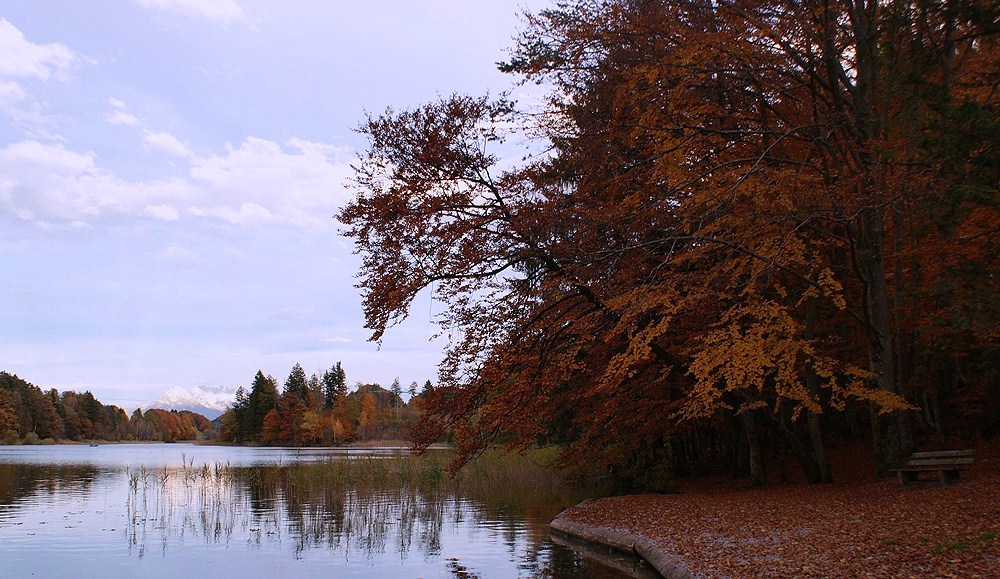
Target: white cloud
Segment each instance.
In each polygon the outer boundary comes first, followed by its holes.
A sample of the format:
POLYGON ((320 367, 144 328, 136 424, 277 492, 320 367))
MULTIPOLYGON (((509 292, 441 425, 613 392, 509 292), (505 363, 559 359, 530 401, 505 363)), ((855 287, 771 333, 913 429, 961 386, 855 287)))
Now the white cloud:
POLYGON ((155 260, 173 263, 190 264, 197 261, 196 255, 191 251, 181 247, 170 245, 152 256, 155 260))
POLYGON ((213 193, 210 202, 196 205, 191 211, 194 215, 213 217, 237 224, 261 224, 274 223, 298 227, 325 227, 333 224, 332 215, 347 197, 343 185, 351 171, 349 165, 350 149, 295 139, 288 141, 284 147, 272 141, 250 137, 237 147, 227 146, 226 155, 198 158, 192 161, 191 175, 197 184, 207 186, 213 193))
POLYGON ((135 116, 125 111, 127 104, 123 101, 113 97, 108 97, 107 102, 114 108, 113 112, 104 115, 104 119, 110 124, 137 127, 143 124, 141 120, 135 116))
POLYGON ((13 172, 18 170, 31 172, 37 174, 47 174, 82 173, 96 171, 92 153, 78 153, 68 150, 61 144, 45 144, 35 141, 29 140, 11 144, 0 150, 0 161, 6 169, 13 172))
POLYGON ((29 210, 22 207, 18 207, 13 210, 14 214, 20 219, 24 221, 34 221, 35 217, 33 213, 29 210))
POLYGON ((60 43, 36 44, 28 41, 20 30, 9 21, 0 16, 0 112, 9 116, 19 123, 36 124, 44 121, 38 103, 32 99, 20 82, 27 80, 38 80, 47 81, 51 79, 65 80, 73 66, 83 59, 66 46, 60 43))
POLYGON ((212 21, 219 21, 226 22, 234 20, 241 20, 246 18, 246 13, 241 5, 233 0, 133 0, 139 5, 145 8, 174 12, 190 16, 206 19, 212 21))
POLYGON ((183 158, 192 157, 192 152, 179 139, 168 133, 155 133, 148 131, 144 135, 143 142, 149 147, 161 150, 171 155, 183 158))
POLYGON ((351 172, 347 159, 352 155, 349 149, 301 140, 290 140, 284 146, 266 139, 248 138, 237 147, 228 146, 223 154, 204 157, 196 156, 181 142, 167 133, 146 133, 144 143, 187 160, 188 173, 167 179, 139 182, 126 181, 100 165, 94 153, 74 151, 61 144, 26 140, 0 148, 0 219, 5 214, 21 219, 30 213, 32 222, 79 227, 107 218, 123 219, 128 218, 154 219, 167 222, 180 220, 181 207, 189 215, 241 227, 276 226, 317 230, 335 226, 332 216, 348 197, 344 184, 351 172))
POLYGON ((40 45, 28 41, 20 30, 7 20, 0 16, 0 54, 4 54, 0 61, 0 78, 35 78, 48 81, 51 77, 63 78, 79 58, 65 44, 55 43, 40 45))
POLYGON ((0 110, 5 110, 26 99, 27 95, 19 83, 12 81, 4 81, 0 80, 0 110))
POLYGON ((152 205, 144 208, 143 213, 144 214, 155 219, 163 221, 175 221, 179 219, 179 214, 178 210, 170 206, 164 205, 152 205))
POLYGON ((195 216, 215 218, 233 225, 248 226, 261 226, 269 224, 275 221, 275 216, 271 211, 255 203, 244 203, 238 208, 226 206, 203 208, 192 206, 188 212, 195 216))
POLYGON ((146 208, 152 205, 164 205, 177 200, 190 200, 194 190, 185 181, 175 179, 136 183, 123 180, 96 165, 94 153, 70 151, 61 144, 49 144, 28 140, 8 145, 0 150, 0 216, 7 213, 17 216, 31 214, 37 224, 62 223, 72 227, 81 227, 99 218, 115 216, 143 215, 146 208))
POLYGON ((104 118, 109 124, 136 127, 141 126, 141 121, 133 115, 122 110, 118 109, 110 113, 105 114, 104 118))

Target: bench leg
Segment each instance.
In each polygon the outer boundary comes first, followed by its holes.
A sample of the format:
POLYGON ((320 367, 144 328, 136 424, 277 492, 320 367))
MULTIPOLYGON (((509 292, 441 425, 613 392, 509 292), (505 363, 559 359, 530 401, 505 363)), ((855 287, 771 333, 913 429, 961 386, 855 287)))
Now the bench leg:
POLYGON ((939 479, 941 484, 945 485, 953 483, 958 481, 960 476, 959 474, 960 470, 954 469, 952 470, 943 470, 939 471, 939 479))
POLYGON ((902 471, 897 471, 899 482, 901 486, 906 486, 918 480, 918 473, 914 471, 904 471, 900 470, 902 471))

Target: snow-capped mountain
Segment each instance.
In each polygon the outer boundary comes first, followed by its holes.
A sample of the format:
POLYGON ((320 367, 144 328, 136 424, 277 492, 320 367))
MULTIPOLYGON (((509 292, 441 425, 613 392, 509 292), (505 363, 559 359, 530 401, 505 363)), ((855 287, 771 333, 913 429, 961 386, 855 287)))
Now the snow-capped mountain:
POLYGON ((201 414, 212 420, 221 415, 234 402, 236 389, 231 387, 221 386, 195 386, 190 388, 180 387, 172 387, 154 401, 144 406, 143 409, 156 408, 168 410, 187 410, 201 414))

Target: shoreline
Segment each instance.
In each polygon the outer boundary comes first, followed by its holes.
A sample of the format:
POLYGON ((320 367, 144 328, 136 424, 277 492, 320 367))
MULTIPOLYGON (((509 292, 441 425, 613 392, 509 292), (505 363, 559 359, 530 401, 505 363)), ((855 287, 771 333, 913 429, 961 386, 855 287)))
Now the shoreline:
POLYGON ((555 532, 575 539, 639 557, 666 579, 691 579, 695 578, 683 560, 661 549, 655 541, 640 534, 581 523, 572 520, 566 515, 575 509, 584 508, 587 503, 591 503, 595 499, 589 499, 577 505, 565 510, 549 523, 550 528, 555 532))
POLYGON ((721 475, 678 480, 676 493, 612 496, 584 501, 561 512, 550 524, 550 532, 641 557, 665 578, 775 577, 1000 577, 1000 441, 980 444, 974 465, 956 483, 943 486, 931 481, 901 487, 896 479, 873 480, 873 466, 865 463, 866 449, 842 449, 834 454, 835 482, 814 486, 798 479, 752 488, 721 475))
MULTIPOLYGON (((305 445, 301 446, 242 444, 220 441, 216 439, 198 439, 166 441, 160 440, 104 440, 100 439, 88 440, 56 439, 39 439, 31 442, 21 440, 13 443, 0 443, 0 446, 35 446, 86 445, 95 444, 99 446, 108 445, 151 444, 190 444, 210 446, 242 447, 255 448, 291 448, 312 449, 335 448, 411 448, 413 443, 398 439, 358 441, 337 445, 305 445)), ((452 448, 446 443, 432 443, 427 450, 447 450, 452 448)))

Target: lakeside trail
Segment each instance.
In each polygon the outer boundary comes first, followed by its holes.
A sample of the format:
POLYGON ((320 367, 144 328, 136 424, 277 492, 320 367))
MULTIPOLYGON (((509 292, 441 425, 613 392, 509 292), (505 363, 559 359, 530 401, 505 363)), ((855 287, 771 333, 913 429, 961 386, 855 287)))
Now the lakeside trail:
MULTIPOLYGON (((875 482, 869 447, 833 451, 832 462, 835 484, 809 485, 797 480, 748 490, 745 482, 717 478, 700 478, 678 482, 679 494, 619 496, 589 501, 563 512, 559 518, 579 528, 610 532, 630 537, 658 549, 664 559, 682 563, 696 577, 1000 577, 1000 442, 979 444, 975 463, 959 482, 945 487, 927 484, 901 487, 895 478, 875 482)), ((797 466, 788 464, 790 479, 797 466)))

